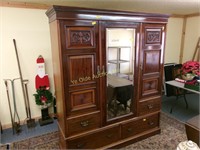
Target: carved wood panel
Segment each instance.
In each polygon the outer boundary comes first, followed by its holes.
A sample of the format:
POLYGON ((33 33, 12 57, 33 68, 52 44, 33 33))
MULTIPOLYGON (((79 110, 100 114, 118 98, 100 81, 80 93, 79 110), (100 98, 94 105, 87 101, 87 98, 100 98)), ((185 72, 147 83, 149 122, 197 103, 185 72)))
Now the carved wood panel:
POLYGON ((92 82, 93 80, 92 78, 94 74, 94 70, 95 64, 94 66, 95 60, 95 55, 89 54, 91 55, 81 55, 69 56, 68 61, 69 59, 69 84, 74 85, 82 84, 83 83, 92 82))
POLYGON ((161 32, 162 34, 161 29, 148 29, 147 27, 146 31, 145 35, 146 34, 145 38, 146 36, 145 40, 145 44, 161 44, 162 39, 161 32))
POLYGON ((161 29, 146 29, 146 43, 148 44, 152 44, 153 42, 153 44, 157 43, 160 44, 161 42, 161 29))
POLYGON ((70 95, 71 99, 71 108, 72 112, 74 110, 86 109, 84 108, 94 107, 95 105, 95 90, 93 89, 88 89, 90 90, 86 90, 73 92, 70 94, 71 96, 70 95))
POLYGON ((159 79, 157 78, 152 78, 148 79, 144 79, 143 82, 142 86, 143 84, 142 89, 142 96, 150 95, 153 94, 157 94, 159 91, 159 85, 158 87, 159 79))
POLYGON ((145 75, 151 73, 156 73, 160 72, 160 60, 161 54, 160 52, 162 51, 158 50, 150 50, 152 51, 147 50, 145 51, 144 52, 144 65, 143 74, 145 75))
POLYGON ((66 35, 66 45, 67 47, 65 48, 74 48, 74 49, 82 47, 80 48, 94 48, 95 45, 94 44, 95 37, 94 34, 95 34, 94 29, 95 31, 94 27, 66 27, 65 31, 66 35))

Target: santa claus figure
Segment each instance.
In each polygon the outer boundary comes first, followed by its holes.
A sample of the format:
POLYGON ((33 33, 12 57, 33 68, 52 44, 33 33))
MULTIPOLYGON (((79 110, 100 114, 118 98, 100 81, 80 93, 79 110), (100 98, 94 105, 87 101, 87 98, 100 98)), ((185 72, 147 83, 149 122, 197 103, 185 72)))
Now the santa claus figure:
POLYGON ((45 87, 47 91, 50 87, 49 84, 49 79, 47 74, 45 74, 45 67, 44 58, 40 55, 37 59, 37 76, 35 78, 35 85, 36 89, 43 88, 45 87))

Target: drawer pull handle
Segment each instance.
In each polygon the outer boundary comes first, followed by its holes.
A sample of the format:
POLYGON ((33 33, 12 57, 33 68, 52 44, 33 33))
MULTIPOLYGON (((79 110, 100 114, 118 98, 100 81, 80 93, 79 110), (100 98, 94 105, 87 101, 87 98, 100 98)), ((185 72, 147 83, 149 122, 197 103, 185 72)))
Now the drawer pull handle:
POLYGON ((154 122, 149 122, 150 127, 151 126, 154 125, 154 122))
POLYGON ((78 148, 83 148, 84 147, 86 143, 80 143, 75 146, 78 148))
POLYGON ((83 121, 79 123, 81 124, 80 125, 83 127, 87 127, 89 125, 89 121, 83 121))
POLYGON ((98 64, 97 69, 97 75, 100 74, 100 66, 98 64))
POLYGON ((147 119, 145 118, 143 119, 144 123, 147 119))
POLYGON ((134 130, 132 128, 128 128, 127 131, 128 132, 132 132, 134 130))
POLYGON ((107 138, 111 138, 113 135, 114 134, 110 134, 106 135, 107 138))
POLYGON ((150 103, 148 106, 148 109, 152 109, 153 107, 152 103, 151 105, 150 103))
POLYGON ((105 73, 105 68, 103 64, 102 69, 102 73, 105 73))
POLYGON ((140 70, 143 71, 143 64, 140 64, 140 70))

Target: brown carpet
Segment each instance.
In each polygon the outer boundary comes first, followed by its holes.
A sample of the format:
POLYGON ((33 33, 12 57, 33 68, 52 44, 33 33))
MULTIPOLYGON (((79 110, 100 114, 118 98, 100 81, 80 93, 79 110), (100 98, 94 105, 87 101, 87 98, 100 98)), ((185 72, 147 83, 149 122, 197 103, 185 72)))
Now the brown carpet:
POLYGON ((161 113, 161 122, 160 120, 161 133, 143 140, 135 143, 124 148, 121 149, 140 150, 144 150, 148 149, 155 150, 176 150, 177 145, 181 142, 187 140, 184 124, 177 120, 171 117, 164 113, 161 113))
MULTIPOLYGON (((135 143, 131 145, 127 146, 121 149, 131 149, 142 150, 146 149, 159 150, 174 150, 181 141, 183 141, 187 140, 185 130, 184 124, 171 117, 163 113, 161 113, 161 123, 160 121, 161 129, 161 134, 156 135, 151 137, 135 143)), ((58 132, 54 132, 28 139, 17 142, 12 143, 11 145, 11 149, 17 150, 21 149, 40 150, 38 149, 46 150, 55 149, 53 150, 59 149, 59 139, 58 132)), ((1 147, 0 149, 4 149, 5 148, 1 147)))

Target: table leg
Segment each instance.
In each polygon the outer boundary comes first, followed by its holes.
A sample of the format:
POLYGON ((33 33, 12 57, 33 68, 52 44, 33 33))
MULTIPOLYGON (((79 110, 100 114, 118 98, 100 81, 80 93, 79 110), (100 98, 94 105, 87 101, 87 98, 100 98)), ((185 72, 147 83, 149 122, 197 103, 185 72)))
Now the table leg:
POLYGON ((0 125, 1 129, 0 128, 1 131, 1 135, 3 132, 2 126, 0 121, 0 125))
MULTIPOLYGON (((188 109, 188 103, 186 97, 186 91, 184 89, 183 94, 177 94, 176 97, 176 102, 174 103, 177 103, 177 101, 179 97, 179 96, 183 96, 184 100, 186 104, 186 109, 188 109)), ((173 109, 175 105, 175 104, 171 107, 170 112, 171 114, 173 109)))

